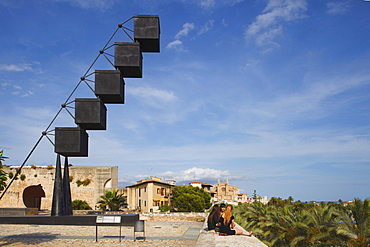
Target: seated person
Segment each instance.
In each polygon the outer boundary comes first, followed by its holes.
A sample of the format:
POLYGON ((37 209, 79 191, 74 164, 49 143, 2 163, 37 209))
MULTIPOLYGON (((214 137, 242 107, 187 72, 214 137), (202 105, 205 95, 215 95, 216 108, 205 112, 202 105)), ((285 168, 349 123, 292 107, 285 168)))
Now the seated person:
POLYGON ((221 204, 220 207, 220 212, 221 210, 220 217, 220 224, 219 229, 220 235, 241 235, 252 236, 252 230, 251 232, 247 232, 243 230, 239 229, 235 227, 234 217, 232 214, 233 206, 230 204, 225 207, 225 204, 221 204))
POLYGON ((208 217, 207 222, 208 226, 208 230, 213 231, 215 231, 216 225, 219 221, 220 213, 219 207, 216 203, 216 205, 214 205, 211 212, 208 217))

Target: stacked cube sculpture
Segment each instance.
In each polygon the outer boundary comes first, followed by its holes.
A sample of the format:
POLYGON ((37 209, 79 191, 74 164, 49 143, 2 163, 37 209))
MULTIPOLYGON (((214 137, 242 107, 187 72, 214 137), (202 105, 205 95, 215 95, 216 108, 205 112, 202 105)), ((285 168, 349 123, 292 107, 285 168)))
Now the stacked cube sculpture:
MULTIPOLYGON (((105 104, 124 104, 124 89, 125 83, 124 78, 142 78, 142 52, 159 52, 160 36, 159 17, 152 15, 134 15, 134 37, 133 42, 114 42, 114 63, 110 63, 115 67, 115 70, 95 70, 95 86, 94 91, 96 98, 77 98, 74 100, 75 104, 75 116, 74 116, 76 127, 55 127, 55 152, 57 156, 56 168, 51 216, 56 216, 73 215, 69 183, 68 161, 68 157, 88 157, 88 134, 85 130, 106 130, 107 109, 105 104), (61 172, 60 155, 65 156, 64 175, 62 179, 61 172)), ((81 77, 81 81, 85 81, 86 77, 81 77)), ((104 55, 104 50, 99 53, 104 55)), ((61 106, 66 108, 66 103, 61 106)), ((123 25, 119 24, 119 28, 123 25)))
POLYGON ((114 64, 115 70, 95 70, 95 92, 96 98, 79 98, 75 99, 75 123, 78 127, 59 127, 55 128, 55 152, 66 157, 88 157, 88 134, 85 130, 106 130, 106 117, 107 112, 105 104, 124 104, 124 89, 125 83, 124 78, 142 78, 142 61, 143 59, 142 52, 160 52, 160 32, 159 17, 155 15, 134 15, 134 38, 133 42, 114 42, 114 64))

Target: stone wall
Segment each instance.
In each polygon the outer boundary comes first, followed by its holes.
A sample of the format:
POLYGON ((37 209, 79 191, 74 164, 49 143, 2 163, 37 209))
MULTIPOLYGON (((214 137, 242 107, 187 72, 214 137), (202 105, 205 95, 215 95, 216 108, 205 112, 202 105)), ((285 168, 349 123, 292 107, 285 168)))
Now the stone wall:
POLYGON ((160 213, 156 212, 158 213, 141 213, 140 215, 140 219, 150 221, 189 221, 204 222, 206 218, 208 215, 208 213, 185 212, 174 212, 160 213))
MULTIPOLYGON (((179 222, 184 221, 191 221, 204 222, 206 218, 207 216, 208 218, 208 213, 186 212, 157 212, 155 213, 140 213, 139 216, 141 220, 152 221, 175 221, 179 222)), ((128 214, 122 211, 110 211, 88 210, 74 210, 73 213, 75 215, 99 215, 103 214, 105 215, 124 214, 128 214)))
MULTIPOLYGON (((70 183, 72 200, 81 200, 86 201, 93 209, 100 197, 107 190, 117 189, 118 185, 118 167, 116 166, 111 167, 91 166, 69 166, 70 183)), ((21 171, 20 175, 18 175, 18 179, 13 182, 4 196, 0 201, 0 207, 5 207, 24 208, 25 206, 23 202, 23 190, 29 186, 41 184, 42 187, 45 192, 45 197, 41 199, 41 209, 45 209, 50 210, 52 203, 52 197, 54 185, 55 170, 55 166, 35 166, 24 166, 21 171)), ((4 166, 4 172, 15 174, 19 166, 4 166)), ((10 179, 6 181, 9 183, 10 179)))

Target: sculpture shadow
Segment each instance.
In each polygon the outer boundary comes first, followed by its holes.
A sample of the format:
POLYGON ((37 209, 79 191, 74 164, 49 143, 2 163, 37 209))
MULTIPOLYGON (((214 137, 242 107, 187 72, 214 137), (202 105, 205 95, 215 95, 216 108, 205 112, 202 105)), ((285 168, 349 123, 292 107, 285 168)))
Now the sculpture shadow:
POLYGON ((30 244, 35 245, 51 241, 57 238, 60 234, 40 233, 33 233, 31 234, 20 234, 4 236, 5 237, 0 238, 0 246, 4 246, 16 244, 21 244, 19 245, 25 246, 30 244))

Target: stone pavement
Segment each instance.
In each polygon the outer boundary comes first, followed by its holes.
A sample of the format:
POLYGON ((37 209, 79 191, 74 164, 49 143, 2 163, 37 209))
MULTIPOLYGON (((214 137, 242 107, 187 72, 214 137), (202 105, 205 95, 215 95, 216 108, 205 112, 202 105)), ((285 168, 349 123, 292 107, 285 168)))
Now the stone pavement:
POLYGON ((136 232, 134 238, 134 231, 133 227, 121 227, 121 240, 120 237, 120 226, 99 226, 97 232, 95 226, 77 226, 33 225, 22 225, 0 224, 0 246, 51 246, 56 247, 63 246, 77 246, 81 247, 102 246, 142 246, 205 247, 224 247, 228 246, 233 247, 243 246, 250 247, 263 247, 267 246, 254 237, 242 236, 218 236, 217 234, 206 231, 206 224, 202 222, 184 221, 180 222, 168 221, 145 221, 145 239, 143 232, 136 232), (98 240, 96 243, 96 231, 98 236, 98 240))

